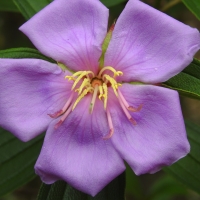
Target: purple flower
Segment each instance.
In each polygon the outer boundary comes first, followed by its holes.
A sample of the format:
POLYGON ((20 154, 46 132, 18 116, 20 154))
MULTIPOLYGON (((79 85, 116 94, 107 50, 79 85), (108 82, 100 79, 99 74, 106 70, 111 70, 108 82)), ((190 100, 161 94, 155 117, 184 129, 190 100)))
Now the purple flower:
POLYGON ((112 38, 105 54, 103 69, 99 67, 99 59, 102 53, 101 47, 107 32, 108 10, 97 0, 55 0, 19 29, 26 34, 37 48, 44 54, 65 65, 71 70, 62 71, 58 65, 37 59, 1 59, 0 66, 0 125, 11 132, 21 140, 27 141, 47 130, 43 146, 35 167, 36 172, 46 184, 50 184, 60 179, 64 180, 81 191, 94 195, 113 179, 125 170, 124 160, 128 163, 136 174, 153 173, 185 156, 189 151, 189 145, 186 134, 177 91, 155 86, 156 83, 164 82, 181 71, 192 61, 192 57, 200 47, 200 35, 198 31, 183 24, 137 0, 129 0, 124 10, 118 19, 112 34, 112 38))

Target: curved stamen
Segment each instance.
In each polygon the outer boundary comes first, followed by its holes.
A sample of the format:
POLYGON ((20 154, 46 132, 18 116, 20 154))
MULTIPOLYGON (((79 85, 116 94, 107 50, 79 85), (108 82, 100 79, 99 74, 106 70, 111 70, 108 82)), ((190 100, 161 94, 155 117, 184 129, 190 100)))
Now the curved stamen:
POLYGON ((89 74, 93 75, 92 76, 93 79, 94 77, 94 73, 91 71, 79 71, 75 73, 71 76, 65 76, 65 79, 66 77, 69 81, 72 80, 74 81, 74 83, 71 89, 72 90, 73 90, 81 79, 82 79, 85 75, 90 82, 90 79, 89 74), (75 78, 76 77, 78 78, 75 78))
POLYGON ((119 100, 119 102, 126 116, 133 125, 136 125, 137 123, 132 117, 128 111, 120 98, 118 98, 119 100))
POLYGON ((102 76, 104 77, 103 78, 107 79, 111 84, 111 85, 116 96, 118 96, 117 90, 118 86, 118 84, 115 79, 106 74, 102 76))
POLYGON ((101 100, 101 99, 103 96, 103 86, 100 85, 99 88, 99 94, 100 92, 99 96, 98 96, 100 100, 101 100))
POLYGON ((143 104, 141 104, 136 108, 132 107, 134 106, 129 106, 128 109, 129 110, 133 112, 137 112, 141 110, 143 106, 143 104))
POLYGON ((104 139, 110 139, 112 136, 114 132, 114 129, 111 116, 109 110, 109 109, 106 110, 108 122, 109 128, 109 133, 102 138, 104 139))
POLYGON ((69 106, 74 96, 74 92, 72 92, 69 98, 66 103, 62 109, 52 114, 47 114, 52 118, 56 118, 63 114, 67 109, 69 106))
POLYGON ((104 83, 103 82, 103 87, 104 95, 103 93, 104 101, 104 109, 106 109, 108 96, 108 89, 106 84, 104 83))
POLYGON ((119 71, 116 71, 113 67, 109 66, 105 66, 107 67, 103 67, 100 71, 98 75, 98 77, 101 77, 102 73, 106 70, 108 70, 112 71, 114 75, 112 76, 114 77, 118 76, 123 75, 123 72, 119 71))
POLYGON ((71 80, 75 81, 76 79, 72 76, 65 76, 65 79, 68 79, 68 81, 72 81, 71 80))
POLYGON ((65 76, 65 78, 71 77, 75 77, 81 75, 81 74, 86 72, 87 74, 91 74, 93 79, 94 75, 95 74, 91 71, 78 71, 76 72, 71 76, 65 76))
POLYGON ((130 106, 124 97, 119 89, 118 90, 119 97, 125 106, 128 110, 133 112, 137 112, 141 110, 143 106, 143 104, 141 104, 136 108, 135 108, 132 106, 130 106))
POLYGON ((61 115, 63 114, 63 110, 59 110, 59 111, 54 112, 56 113, 50 114, 46 114, 48 115, 52 118, 56 118, 61 115))
POLYGON ((74 91, 77 92, 78 90, 78 95, 80 95, 84 87, 90 86, 90 80, 89 80, 86 78, 85 78, 82 83, 80 87, 74 91))
POLYGON ((71 104, 67 111, 63 114, 59 121, 55 124, 54 128, 57 129, 63 122, 70 113, 72 110, 72 108, 73 104, 71 104))
POLYGON ((65 105, 64 106, 62 110, 66 111, 72 100, 74 96, 74 92, 73 91, 65 105))
POLYGON ((78 97, 73 105, 72 110, 74 110, 74 109, 84 96, 89 92, 93 91, 93 87, 89 87, 83 90, 83 91, 78 97))
POLYGON ((124 97, 119 89, 118 90, 119 97, 127 109, 128 109, 129 105, 128 103, 124 97))
POLYGON ((72 90, 75 88, 78 83, 87 73, 85 70, 83 73, 79 75, 77 79, 75 81, 72 87, 72 90))
POLYGON ((95 76, 93 72, 91 71, 87 71, 88 73, 87 72, 86 76, 89 80, 90 78, 89 74, 93 75, 92 76, 91 78, 94 78, 95 76))
POLYGON ((65 79, 68 79, 70 81, 71 80, 75 81, 77 79, 75 77, 83 73, 85 71, 77 71, 79 72, 75 72, 72 76, 65 76, 65 79))

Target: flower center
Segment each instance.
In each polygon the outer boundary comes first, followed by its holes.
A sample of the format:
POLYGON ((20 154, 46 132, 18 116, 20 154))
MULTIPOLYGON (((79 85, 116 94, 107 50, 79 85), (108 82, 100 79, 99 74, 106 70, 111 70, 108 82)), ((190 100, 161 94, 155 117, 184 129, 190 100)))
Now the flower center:
POLYGON ((90 113, 92 113, 95 103, 97 95, 101 101, 103 97, 104 104, 104 108, 105 110, 107 106, 108 92, 108 86, 112 86, 113 90, 117 97, 118 95, 117 91, 118 87, 122 84, 116 82, 116 80, 115 80, 117 76, 123 75, 122 71, 117 71, 113 68, 109 66, 108 66, 101 69, 97 76, 96 77, 92 71, 79 71, 75 73, 71 76, 66 76, 65 78, 69 80, 73 80, 74 82, 72 89, 76 92, 78 92, 78 96, 72 108, 73 111, 77 105, 81 100, 81 99, 89 93, 92 93, 93 95, 90 106, 90 113), (106 71, 113 74, 113 76, 109 75, 110 74, 105 73, 106 71))
POLYGON ((88 93, 92 93, 92 97, 89 109, 90 113, 92 113, 94 108, 97 97, 104 102, 104 108, 107 114, 108 124, 110 129, 109 134, 102 138, 107 139, 113 135, 114 131, 113 125, 109 109, 107 106, 108 94, 108 87, 111 87, 119 101, 121 107, 129 121, 135 125, 136 125, 136 121, 132 117, 128 111, 136 112, 142 109, 142 104, 137 108, 130 106, 120 91, 118 87, 122 85, 116 81, 116 77, 123 75, 123 72, 117 71, 111 66, 107 66, 102 68, 96 77, 92 71, 80 71, 76 72, 71 76, 64 77, 69 80, 74 82, 71 89, 73 91, 71 95, 66 103, 62 109, 53 114, 49 114, 50 117, 55 118, 62 115, 59 122, 55 126, 55 128, 58 128, 66 118, 70 112, 74 110, 78 104, 88 93), (74 101, 74 94, 77 92, 78 96, 74 101))

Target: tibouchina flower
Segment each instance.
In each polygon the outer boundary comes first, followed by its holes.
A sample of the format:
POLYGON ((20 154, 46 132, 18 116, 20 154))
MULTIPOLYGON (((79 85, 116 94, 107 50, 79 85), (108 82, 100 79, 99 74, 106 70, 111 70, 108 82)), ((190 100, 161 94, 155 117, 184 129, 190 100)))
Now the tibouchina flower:
POLYGON ((63 71, 58 65, 37 59, 1 59, 0 66, 0 126, 12 132, 15 136, 24 141, 28 141, 47 129, 44 143, 40 154, 35 166, 36 173, 40 176, 43 182, 50 184, 58 180, 64 180, 81 191, 94 195, 113 179, 125 170, 124 159, 137 175, 156 172, 162 167, 173 163, 187 154, 190 149, 186 134, 177 92, 172 90, 156 86, 156 83, 164 82, 181 71, 192 61, 192 57, 200 47, 200 36, 198 31, 183 24, 137 0, 129 0, 125 8, 116 23, 109 45, 105 54, 103 68, 99 67, 99 59, 102 53, 102 45, 107 31, 108 9, 97 0, 55 0, 32 18, 20 28, 30 39, 40 52, 67 66, 69 70, 63 71), (140 81, 144 84, 133 84, 140 81))

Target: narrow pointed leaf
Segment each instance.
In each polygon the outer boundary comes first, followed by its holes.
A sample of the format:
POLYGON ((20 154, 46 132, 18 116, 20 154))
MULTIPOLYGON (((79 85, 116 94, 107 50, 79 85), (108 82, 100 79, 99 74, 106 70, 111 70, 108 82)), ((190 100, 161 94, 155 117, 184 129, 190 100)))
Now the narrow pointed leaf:
POLYGON ((55 61, 50 58, 47 57, 43 55, 37 50, 29 48, 11 48, 13 49, 1 50, 0 53, 0 58, 20 58, 18 59, 23 58, 33 58, 40 59, 55 63, 55 61))
POLYGON ((2 129, 0 129, 0 182, 0 196, 2 196, 11 191, 14 190, 32 179, 36 176, 34 172, 34 165, 39 154, 41 148, 42 142, 43 141, 42 136, 40 136, 29 142, 25 143, 20 141, 16 138, 6 131, 2 129))
POLYGON ((0 11, 6 11, 19 12, 18 8, 16 6, 13 2, 12 0, 0 0, 0 11))
POLYGON ((200 20, 200 1, 198 0, 182 0, 182 1, 191 12, 200 20))
POLYGON ((200 101, 200 61, 196 59, 194 59, 192 63, 190 65, 177 75, 168 80, 167 82, 161 84, 165 87, 167 87, 176 90, 182 95, 197 99, 199 99, 200 101))
POLYGON ((200 127, 191 122, 186 122, 186 127, 189 141, 191 146, 191 150, 189 154, 184 158, 180 160, 171 166, 165 168, 165 171, 169 173, 190 188, 194 190, 198 193, 200 193, 200 189, 199 191, 200 185, 200 158, 199 154, 200 150, 200 127))
POLYGON ((61 181, 58 181, 54 184, 50 185, 42 184, 37 200, 55 200, 53 199, 60 200, 65 200, 64 195, 67 185, 65 182, 61 181))
POLYGON ((167 174, 164 174, 155 181, 150 187, 149 192, 148 190, 148 195, 149 199, 154 200, 163 200, 174 199, 175 196, 186 196, 187 194, 187 192, 186 187, 179 182, 171 176, 167 174))
POLYGON ((22 14, 27 20, 29 19, 43 8, 48 5, 48 4, 52 2, 52 0, 13 0, 16 5, 22 14))
POLYGON ((115 179, 94 197, 90 196, 75 189, 66 183, 62 181, 58 181, 55 183, 51 185, 42 184, 37 200, 87 200, 123 200, 125 199, 124 195, 125 187, 125 173, 123 173, 115 179))
MULTIPOLYGON (((22 14, 27 20, 29 19, 43 8, 48 5, 48 4, 52 2, 52 0, 19 0, 13 0, 16 5, 16 6, 22 14)), ((101 0, 101 1, 105 6, 110 7, 123 3, 127 2, 127 0, 101 0)))

